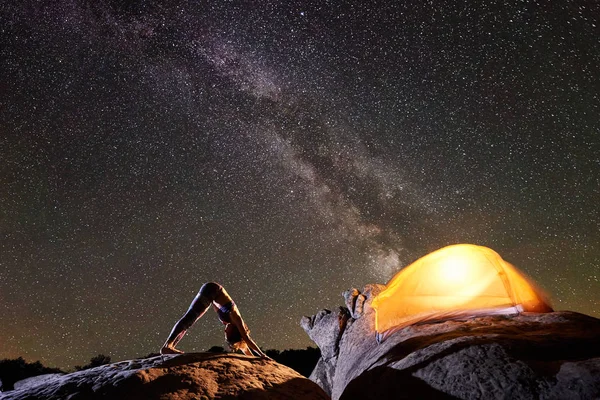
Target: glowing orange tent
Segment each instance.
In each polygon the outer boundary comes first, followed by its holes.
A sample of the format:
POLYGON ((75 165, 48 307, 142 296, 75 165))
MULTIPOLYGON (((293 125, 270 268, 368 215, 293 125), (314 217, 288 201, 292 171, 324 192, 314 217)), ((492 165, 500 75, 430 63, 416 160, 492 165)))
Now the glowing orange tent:
POLYGON ((550 312, 552 309, 542 292, 515 267, 501 258, 496 252, 486 247, 467 244, 459 244, 442 248, 419 259, 403 269, 390 280, 383 291, 371 302, 376 312, 376 331, 381 333, 394 328, 399 328, 421 321, 494 314, 517 313, 522 311, 539 312, 550 312))

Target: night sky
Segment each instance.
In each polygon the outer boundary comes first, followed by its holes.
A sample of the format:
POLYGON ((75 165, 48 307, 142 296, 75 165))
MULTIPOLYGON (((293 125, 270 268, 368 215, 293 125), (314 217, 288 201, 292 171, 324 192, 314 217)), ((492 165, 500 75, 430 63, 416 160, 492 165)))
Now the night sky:
MULTIPOLYGON (((341 292, 347 288, 387 282, 400 268, 431 251, 456 242, 487 245, 532 277, 550 294, 555 308, 600 316, 600 4, 595 1, 304 1, 136 1, 98 0, 30 1, 10 0, 0 2, 0 359, 18 357, 64 368, 84 364, 101 352, 116 361, 156 353, 204 281, 218 281, 231 293, 259 346, 268 349, 303 348, 312 344, 299 325, 300 317, 342 304, 341 292)), ((211 310, 179 344, 183 351, 204 351, 214 345, 224 345, 222 327, 211 310)))

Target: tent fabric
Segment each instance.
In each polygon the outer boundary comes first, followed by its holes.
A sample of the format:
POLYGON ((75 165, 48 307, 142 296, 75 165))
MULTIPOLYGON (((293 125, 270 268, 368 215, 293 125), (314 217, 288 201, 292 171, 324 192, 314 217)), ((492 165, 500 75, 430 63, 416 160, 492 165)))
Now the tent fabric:
POLYGON ((388 283, 385 288, 371 303, 376 312, 376 332, 381 333, 394 328, 399 328, 423 321, 502 313, 502 309, 511 312, 518 310, 533 312, 548 312, 552 310, 543 293, 521 272, 515 267, 501 258, 496 252, 486 247, 469 244, 459 244, 442 248, 419 259, 396 274, 388 283))

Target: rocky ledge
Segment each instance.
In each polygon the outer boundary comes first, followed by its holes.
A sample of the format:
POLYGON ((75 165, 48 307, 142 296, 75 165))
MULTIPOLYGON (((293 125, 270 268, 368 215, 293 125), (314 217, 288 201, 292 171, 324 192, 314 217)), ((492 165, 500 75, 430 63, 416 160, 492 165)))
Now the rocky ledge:
POLYGON ((382 343, 377 343, 374 328, 374 311, 370 306, 371 299, 384 288, 380 285, 369 285, 362 291, 352 289, 344 293, 345 305, 335 311, 323 310, 313 317, 303 317, 301 324, 311 339, 320 347, 322 356, 310 378, 317 383, 334 399, 545 399, 600 399, 600 319, 573 312, 531 313, 509 316, 488 316, 461 321, 451 320, 413 325, 390 333, 382 343))
POLYGON ((67 400, 100 399, 159 399, 164 400, 205 399, 297 399, 316 400, 329 398, 319 386, 287 367, 270 360, 233 354, 195 353, 163 356, 119 362, 65 375, 59 375, 41 380, 39 384, 26 386, 20 389, 0 394, 1 400, 63 399, 67 400))

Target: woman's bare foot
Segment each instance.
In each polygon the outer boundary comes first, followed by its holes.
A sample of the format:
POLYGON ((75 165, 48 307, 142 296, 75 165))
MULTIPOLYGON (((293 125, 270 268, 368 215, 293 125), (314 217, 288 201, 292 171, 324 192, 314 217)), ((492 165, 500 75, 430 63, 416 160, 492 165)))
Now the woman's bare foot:
POLYGON ((169 346, 163 346, 160 351, 160 354, 164 355, 169 354, 183 354, 184 352, 173 347, 169 346))

